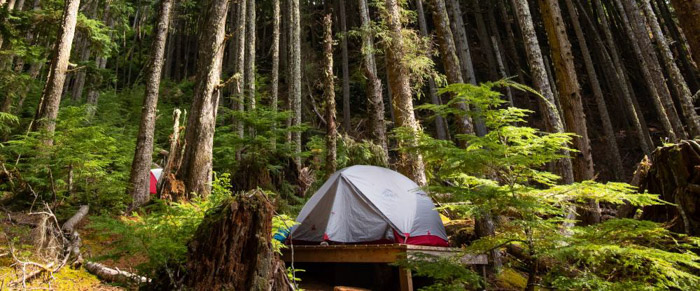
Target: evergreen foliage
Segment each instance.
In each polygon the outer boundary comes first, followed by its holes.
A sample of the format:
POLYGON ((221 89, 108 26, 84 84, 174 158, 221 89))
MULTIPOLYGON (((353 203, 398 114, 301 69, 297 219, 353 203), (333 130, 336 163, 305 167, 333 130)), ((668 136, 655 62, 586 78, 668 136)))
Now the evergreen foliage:
MULTIPOLYGON (((561 158, 561 144, 569 144, 570 134, 546 133, 522 125, 529 111, 511 107, 503 107, 504 102, 494 88, 507 86, 523 88, 506 80, 479 85, 459 84, 449 86, 444 90, 457 96, 449 102, 464 102, 481 109, 478 117, 484 120, 490 131, 485 136, 461 135, 456 138, 467 142, 466 148, 461 148, 451 141, 438 140, 423 134, 417 147, 407 150, 421 153, 431 174, 428 189, 441 203, 442 209, 454 217, 480 217, 487 214, 498 217, 496 235, 481 238, 464 247, 466 252, 477 254, 496 249, 516 248, 522 250, 524 257, 517 265, 537 276, 542 276, 542 285, 559 289, 689 288, 700 283, 698 247, 698 239, 671 233, 656 223, 629 219, 610 219, 604 223, 591 226, 572 226, 574 209, 585 209, 589 200, 614 205, 630 204, 636 206, 656 205, 666 203, 655 195, 636 192, 635 188, 623 183, 600 183, 589 181, 567 185, 557 185, 558 176, 540 169, 561 158)), ((422 106, 443 115, 466 114, 447 104, 442 106, 422 106)), ((398 138, 409 138, 403 128, 396 131, 398 138)), ((539 284, 533 280, 528 284, 539 284)))

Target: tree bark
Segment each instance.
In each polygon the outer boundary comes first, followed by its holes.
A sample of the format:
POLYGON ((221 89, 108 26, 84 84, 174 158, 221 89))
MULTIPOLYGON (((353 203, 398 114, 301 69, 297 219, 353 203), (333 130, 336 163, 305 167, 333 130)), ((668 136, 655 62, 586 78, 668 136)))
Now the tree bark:
MULTIPOLYGON (((299 0, 290 0, 290 23, 289 52, 290 56, 288 85, 289 99, 291 102, 291 108, 293 113, 292 126, 300 126, 302 121, 301 102, 301 63, 300 30, 300 13, 299 0)), ((302 149, 301 138, 301 132, 296 131, 292 133, 292 140, 295 146, 295 162, 299 167, 301 164, 300 154, 302 149)))
POLYGON ((194 97, 185 135, 186 146, 182 166, 178 175, 178 179, 184 182, 186 195, 193 193, 205 197, 209 195, 211 189, 212 159, 212 151, 217 109, 219 98, 219 88, 225 33, 225 25, 229 0, 208 0, 203 3, 203 20, 200 27, 204 28, 198 38, 199 49, 197 61, 197 71, 194 92, 194 97))
POLYGON ((378 75, 376 62, 374 54, 374 37, 372 31, 369 10, 367 4, 367 0, 358 0, 360 17, 362 25, 362 49, 364 64, 364 72, 368 85, 367 91, 368 97, 368 106, 370 131, 375 142, 383 148, 385 156, 388 157, 388 150, 386 134, 385 113, 383 96, 382 91, 382 83, 378 75))
MULTIPOLYGON (((420 132, 420 126, 414 114, 412 95, 410 84, 409 71, 405 63, 405 46, 402 34, 402 25, 400 21, 400 8, 398 0, 386 0, 385 3, 386 12, 385 16, 389 35, 391 39, 386 46, 389 80, 389 85, 393 94, 393 110, 395 114, 396 122, 396 127, 404 127, 410 130, 415 136, 404 145, 399 144, 399 147, 406 146, 410 147, 416 145, 417 141, 417 136, 420 132)), ((425 185, 426 181, 425 170, 421 154, 413 154, 406 152, 401 152, 398 163, 398 167, 399 171, 413 180, 419 185, 425 185)))
POLYGON ((624 180, 624 171, 620 154, 611 120, 607 109, 607 105, 604 98, 603 93, 585 37, 579 21, 578 13, 571 0, 565 1, 574 31, 578 40, 579 47, 582 53, 584 63, 602 123, 606 143, 608 147, 607 150, 610 155, 610 161, 613 167, 613 174, 618 181, 624 180))
POLYGON ((340 29, 343 36, 340 43, 341 47, 343 90, 343 123, 344 131, 348 133, 351 129, 350 100, 349 63, 348 58, 347 29, 345 4, 345 0, 339 0, 339 13, 340 29))
POLYGON ((161 0, 158 19, 154 31, 154 39, 151 45, 151 55, 146 77, 146 90, 142 107, 141 118, 134 157, 132 162, 129 183, 129 187, 133 201, 132 208, 136 208, 148 201, 150 197, 149 189, 150 181, 149 171, 151 167, 154 138, 155 123, 159 91, 165 52, 168 30, 172 8, 172 0, 161 0))
MULTIPOLYGON (((629 86, 628 78, 622 64, 619 53, 603 8, 600 0, 593 0, 605 37, 609 53, 605 50, 605 46, 597 33, 592 34, 598 45, 599 50, 602 54, 606 63, 611 69, 613 80, 612 84, 617 84, 617 87, 621 93, 623 100, 636 132, 642 151, 646 154, 650 154, 654 144, 649 134, 644 117, 641 110, 637 110, 635 105, 636 101, 634 94, 633 88, 629 86)), ((590 26, 594 27, 593 23, 583 9, 582 14, 588 21, 590 26)))
MULTIPOLYGON (((544 109, 543 113, 546 119, 549 131, 561 133, 565 131, 560 117, 555 105, 554 95, 545 68, 544 61, 536 34, 529 7, 527 0, 512 0, 522 32, 529 65, 530 65, 533 82, 536 88, 542 96, 540 100, 544 109)), ((561 176, 564 183, 568 184, 573 183, 574 179, 573 174, 573 167, 570 159, 564 158, 557 162, 557 173, 561 176)), ((569 156, 568 151, 562 154, 569 156)))
POLYGON ((324 81, 324 92, 326 123, 327 127, 326 136, 326 174, 328 177, 333 174, 336 170, 337 165, 336 160, 336 147, 337 133, 335 121, 336 117, 335 90, 333 68, 333 48, 332 25, 332 18, 331 14, 327 14, 324 19, 324 26, 325 30, 324 37, 324 81))
POLYGON ((661 122, 669 138, 673 143, 680 139, 684 139, 686 135, 673 104, 668 88, 665 83, 665 78, 662 73, 646 31, 645 25, 635 14, 636 8, 636 4, 627 1, 613 0, 620 13, 622 25, 629 39, 635 54, 640 64, 640 69, 653 100, 656 108, 658 117, 661 122))
MULTIPOLYGON (((497 2, 499 13, 503 21, 506 21, 505 25, 507 46, 505 48, 509 56, 508 56, 515 65, 515 69, 511 71, 517 74, 518 79, 521 84, 525 83, 523 75, 521 72, 523 69, 520 58, 515 41, 516 37, 511 24, 513 20, 508 13, 504 2, 509 0, 498 0, 497 2)), ((516 27, 517 30, 517 24, 516 27)))
POLYGON ((252 112, 255 108, 256 104, 255 91, 255 58, 256 54, 255 50, 256 42, 256 10, 255 0, 246 0, 247 4, 246 27, 246 43, 245 72, 245 89, 247 97, 247 110, 252 112))
POLYGON ((578 157, 573 160, 575 181, 580 181, 592 179, 594 175, 592 155, 587 131, 586 120, 581 98, 581 93, 576 72, 575 70, 571 45, 568 38, 558 2, 554 0, 539 0, 541 11, 550 45, 555 74, 557 78, 557 86, 559 89, 560 100, 568 131, 575 133, 579 136, 573 138, 574 147, 579 151, 578 157))
POLYGON ((55 131, 57 117, 67 69, 76 25, 80 0, 66 0, 65 3, 61 24, 57 35, 57 39, 53 49, 51 65, 49 69, 49 77, 43 90, 41 98, 37 107, 37 110, 32 127, 33 131, 45 130, 50 135, 44 142, 49 145, 53 145, 53 138, 52 136, 55 131))
POLYGON ((445 0, 445 7, 449 16, 449 22, 455 44, 457 57, 458 57, 462 75, 465 82, 475 85, 477 84, 470 47, 462 12, 460 4, 457 0, 445 0))
POLYGON ((686 80, 692 92, 697 92, 700 88, 700 73, 696 64, 693 60, 693 56, 691 55, 690 46, 685 35, 676 24, 675 17, 671 12, 669 8, 671 4, 664 0, 657 0, 655 1, 658 13, 662 17, 661 26, 666 28, 674 41, 669 44, 675 52, 676 57, 680 60, 686 75, 686 80))
MULTIPOLYGON (((459 2, 456 0, 447 0, 444 5, 447 11, 444 16, 449 25, 454 40, 457 58, 458 58, 463 80, 471 84, 476 85, 477 81, 475 74, 475 70, 473 65, 471 52, 464 22, 463 15, 459 2)), ((480 136, 486 135, 487 130, 483 120, 477 118, 472 121, 470 117, 466 116, 458 118, 458 129, 467 122, 471 123, 475 133, 480 136)), ((469 110, 469 106, 461 103, 456 106, 463 110, 469 110)), ((479 110, 477 107, 473 109, 479 110)))
POLYGON ((692 53, 692 57, 696 64, 700 64, 700 0, 672 0, 670 1, 673 6, 680 25, 687 38, 690 49, 692 53))
MULTIPOLYGON (((670 204, 643 207, 640 219, 653 221, 664 224, 668 230, 678 233, 684 233, 691 236, 700 236, 700 210, 697 206, 700 202, 700 154, 700 144, 695 140, 687 140, 680 143, 657 148, 650 156, 639 163, 636 178, 633 185, 639 188, 639 193, 659 194, 659 198, 670 204)), ((618 214, 622 217, 633 217, 637 212, 630 206, 626 211, 618 214)))
POLYGON ((690 132, 692 136, 700 136, 700 121, 696 112, 691 92, 686 81, 676 63, 673 55, 666 40, 666 37, 662 31, 657 18, 653 10, 649 0, 642 0, 641 3, 643 10, 646 15, 647 22, 652 33, 663 62, 670 77, 670 81, 674 86, 680 102, 682 111, 690 132))
MULTIPOLYGON (((437 137, 438 139, 445 140, 449 139, 449 132, 447 124, 445 118, 439 115, 435 116, 435 122, 437 137)), ((421 36, 425 37, 429 37, 427 27, 423 5, 421 0, 416 0, 416 8, 418 16, 419 28, 420 28, 421 36)), ((428 79, 428 85, 429 95, 432 103, 436 105, 440 105, 443 103, 437 95, 437 88, 434 77, 430 76, 428 79)), ((393 111, 391 111, 392 115, 393 117, 393 111)))
MULTIPOLYGON (((272 61, 271 76, 271 109, 274 113, 278 113, 279 79, 280 46, 280 0, 273 0, 273 36, 271 54, 272 61)), ((271 141, 273 148, 276 146, 276 140, 274 137, 271 141)), ((277 122, 273 122, 273 130, 277 128, 277 122)))
POLYGON ((87 261, 84 267, 87 271, 93 274, 99 278, 108 282, 112 282, 124 284, 132 284, 137 286, 141 284, 145 284, 149 282, 148 278, 114 268, 108 267, 99 263, 91 262, 87 261))
POLYGON ((483 13, 481 5, 480 0, 475 0, 473 1, 475 16, 475 20, 477 28, 477 33, 482 53, 482 55, 486 58, 488 66, 489 78, 493 81, 499 78, 496 70, 497 66, 495 58, 493 53, 494 51, 491 45, 491 39, 484 20, 483 13))
MULTIPOLYGON (((240 0, 238 6, 237 40, 237 51, 236 70, 237 78, 234 83, 232 109, 237 110, 240 112, 245 112, 245 96, 244 92, 245 82, 245 77, 246 45, 245 47, 246 38, 247 0, 240 0)), ((239 137, 244 137, 244 124, 240 121, 235 121, 234 123, 237 129, 239 137)))
MULTIPOLYGON (((271 238, 272 218, 274 209, 261 190, 255 190, 247 193, 243 193, 227 200, 206 216, 189 243, 185 267, 188 271, 183 281, 188 290, 291 290, 290 286, 272 286, 278 280, 277 275, 285 282, 286 272, 278 272, 275 265, 280 263, 271 247, 271 238)), ((174 289, 170 287, 161 289, 174 289)), ((164 281, 169 281, 166 277, 164 281)))
MULTIPOLYGON (((71 93, 71 97, 74 102, 79 102, 82 98, 83 92, 86 79, 86 69, 84 68, 77 72, 75 81, 73 89, 71 93)), ((90 49, 88 37, 86 34, 81 43, 80 54, 79 59, 81 63, 88 62, 90 55, 90 49)))
MULTIPOLYGON (((503 45, 501 38, 501 34, 498 27, 495 16, 495 5, 491 4, 488 8, 488 18, 489 28, 491 29, 492 35, 490 39, 493 48, 497 66, 499 77, 500 79, 504 79, 509 78, 509 72, 508 63, 504 61, 506 57, 505 53, 502 51, 503 45)), ((512 91, 510 87, 505 88, 505 89, 508 100, 510 106, 514 106, 512 91)), ((500 0, 496 2, 500 2, 500 0)))
MULTIPOLYGON (((464 83, 460 65, 460 60, 457 56, 456 49, 444 0, 431 0, 433 7, 433 20, 436 30, 440 53, 447 78, 449 84, 455 84, 464 83)), ((454 105, 462 111, 462 115, 457 117, 457 129, 460 134, 474 134, 474 127, 470 117, 466 114, 469 109, 467 105, 463 102, 459 102, 454 105)))
MULTIPOLYGON (((163 167, 163 171, 161 175, 161 179, 158 184, 157 187, 159 198, 167 200, 179 200, 184 194, 184 187, 182 181, 177 180, 174 174, 178 172, 181 165, 183 154, 183 145, 181 141, 180 136, 182 129, 180 126, 180 120, 181 112, 179 109, 175 109, 172 116, 173 122, 173 130, 170 139, 169 149, 167 159, 163 167)), ((186 116, 182 118, 185 120, 186 116)))
MULTIPOLYGON (((563 112, 567 131, 577 134, 573 138, 573 146, 578 152, 573 161, 573 169, 575 181, 593 180, 594 176, 594 170, 592 154, 587 130, 586 119, 582 103, 581 92, 574 64, 572 49, 566 33, 566 29, 557 0, 539 0, 542 16, 549 41, 559 92, 562 114, 563 112)), ((600 210, 598 202, 591 200, 588 205, 592 208, 581 212, 583 223, 592 224, 600 222, 600 210)))

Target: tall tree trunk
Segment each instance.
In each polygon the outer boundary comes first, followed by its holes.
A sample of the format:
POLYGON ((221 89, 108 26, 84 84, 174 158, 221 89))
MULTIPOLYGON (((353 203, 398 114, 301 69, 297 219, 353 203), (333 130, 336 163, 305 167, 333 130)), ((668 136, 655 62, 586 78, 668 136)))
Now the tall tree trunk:
MULTIPOLYGON (((386 12, 385 16, 389 35, 391 40, 387 44, 386 51, 389 76, 389 85, 393 94, 393 111, 395 112, 396 124, 397 127, 404 127, 410 130, 414 135, 413 139, 409 140, 407 145, 399 144, 399 147, 406 146, 414 146, 417 142, 417 136, 420 132, 420 126, 415 116, 413 105, 412 94, 410 85, 409 70, 406 65, 405 55, 404 40, 402 34, 402 25, 400 21, 400 8, 398 0, 386 0, 385 3, 386 12)), ((398 163, 399 171, 413 180, 419 185, 426 185, 426 180, 425 171, 422 156, 419 154, 413 154, 406 152, 401 152, 398 163)))
POLYGON ((565 0, 566 4, 574 29, 584 61, 584 63, 602 123, 606 142, 608 147, 608 152, 610 156, 614 174, 616 179, 621 182, 624 178, 624 171, 621 158, 618 147, 614 130, 608 112, 607 107, 594 65, 584 34, 579 21, 579 17, 575 7, 571 0, 565 0))
MULTIPOLYGON (((245 96, 244 92, 245 80, 245 74, 246 48, 245 44, 246 40, 246 32, 247 0, 240 0, 238 6, 237 35, 236 72, 237 78, 234 83, 233 94, 232 109, 241 112, 245 112, 245 96)), ((240 121, 235 121, 234 123, 238 132, 239 137, 244 137, 244 124, 240 121)))
POLYGON ((246 0, 247 4, 246 27, 246 48, 245 67, 245 89, 247 97, 247 110, 251 111, 255 109, 256 104, 255 93, 255 58, 256 54, 255 50, 256 42, 256 10, 255 0, 246 0))
MULTIPOLYGON (((578 181, 590 180, 594 178, 594 170, 592 154, 587 130, 586 119, 582 103, 581 92, 574 64, 572 49, 566 33, 566 29, 557 0, 539 0, 542 16, 549 41, 559 92, 560 100, 567 130, 576 134, 573 138, 574 148, 578 150, 577 156, 573 159, 574 179, 578 181)), ((582 218, 585 224, 592 224, 600 222, 600 209, 597 201, 590 200, 589 204, 591 209, 582 212, 582 218)))
POLYGON ((516 73, 518 78, 519 82, 523 84, 525 83, 523 74, 519 71, 523 70, 521 63, 520 57, 518 53, 516 44, 515 43, 516 37, 511 24, 513 20, 508 13, 505 6, 504 2, 509 0, 497 0, 498 9, 502 20, 506 22, 505 24, 507 46, 505 48, 509 56, 508 56, 515 65, 515 69, 512 70, 512 72, 516 73))
MULTIPOLYGON (((73 89, 71 95, 73 101, 76 102, 82 99, 83 92, 86 79, 86 69, 84 68, 77 72, 75 81, 73 89)), ((81 63, 88 61, 90 56, 90 49, 89 42, 86 35, 82 42, 79 59, 81 63)))
MULTIPOLYGON (((237 33, 237 24, 238 16, 237 5, 232 1, 228 12, 227 21, 227 34, 231 34, 230 38, 226 42, 226 49, 224 54, 223 65, 222 64, 224 74, 235 74, 236 66, 237 54, 238 50, 236 49, 237 39, 236 35, 237 33)), ((231 91, 231 88, 227 88, 231 91)))
MULTIPOLYGON (((290 20, 289 25, 290 29, 289 44, 289 69, 288 86, 289 100, 291 103, 291 108, 293 113, 292 126, 300 126, 302 121, 301 102, 301 62, 300 29, 300 8, 299 0, 290 0, 290 20)), ((296 131, 292 133, 292 141, 295 146, 295 162, 299 167, 301 164, 301 160, 299 155, 302 149, 301 138, 301 132, 296 131)))
POLYGON ((32 127, 32 131, 46 130, 49 136, 44 142, 49 145, 53 144, 53 134, 55 130, 59 107, 64 84, 76 25, 80 0, 66 0, 65 4, 60 28, 59 28, 56 42, 53 49, 51 65, 49 69, 49 77, 43 90, 41 98, 37 107, 37 110, 32 127))
POLYGON ((169 26, 173 0, 161 0, 158 19, 154 31, 154 39, 151 45, 151 52, 150 63, 147 70, 146 77, 146 90, 142 107, 141 120, 137 137, 135 152, 131 167, 129 183, 129 188, 133 200, 132 204, 132 208, 136 208, 148 201, 150 197, 149 192, 150 179, 149 172, 152 161, 152 155, 154 139, 155 122, 159 91, 169 26))
POLYGON ((672 48, 676 50, 676 56, 680 59, 686 74, 686 81, 688 81, 688 85, 691 89, 691 93, 700 90, 700 73, 698 70, 697 64, 693 61, 693 57, 690 51, 690 46, 684 33, 681 32, 674 19, 675 19, 669 8, 670 4, 663 0, 656 0, 657 11, 658 11, 662 18, 662 26, 665 26, 670 33, 674 41, 670 44, 672 48))
POLYGON ((460 4, 457 0, 445 0, 445 7, 449 15, 449 24, 453 35, 458 58, 460 62, 462 77, 467 83, 475 85, 477 84, 469 42, 464 23, 463 15, 460 4))
POLYGON ((672 0, 670 1, 673 6, 681 27, 688 40, 694 61, 698 64, 700 64, 700 0, 672 0))
MULTIPOLYGON (((592 35, 598 44, 598 47, 602 54, 607 64, 612 67, 613 78, 613 82, 621 93, 623 101, 634 126, 642 150, 646 155, 650 154, 654 144, 651 138, 643 115, 641 110, 637 110, 636 103, 636 98, 632 87, 628 85, 629 81, 620 59, 620 56, 602 5, 600 0, 593 0, 605 37, 610 53, 608 54, 602 41, 596 32, 592 35)), ((590 25, 593 29, 594 25, 583 9, 581 12, 588 21, 590 25)))
MULTIPOLYGON (((498 41, 496 36, 492 36, 492 44, 494 48, 500 76, 503 80, 509 77, 507 72, 498 41)), ((506 87, 506 95, 508 99, 508 102, 511 107, 515 106, 514 102, 513 97, 512 91, 510 87, 506 87)))
MULTIPOLYGON (((271 79, 271 108, 274 114, 278 112, 279 78, 280 45, 280 0, 273 0, 273 30, 272 51, 271 56, 272 60, 271 79)), ((271 141, 274 149, 277 140, 274 137, 271 141)), ((273 131, 277 126, 277 122, 273 122, 273 131)))
POLYGON ((336 160, 336 147, 337 133, 335 121, 336 117, 335 90, 333 68, 333 48, 332 25, 332 18, 331 14, 327 14, 324 19, 324 26, 325 30, 324 37, 324 66, 323 70, 324 74, 323 78, 324 88, 325 114, 327 128, 326 135, 326 173, 327 177, 333 174, 336 170, 337 165, 336 160))
POLYGON ((641 19, 634 13, 637 9, 636 4, 628 1, 613 0, 620 13, 622 25, 629 39, 636 56, 640 64, 640 68, 656 108, 658 116, 670 140, 675 142, 686 137, 685 133, 674 106, 669 90, 665 83, 665 78, 662 73, 649 39, 645 26, 641 19))
POLYGON ((345 132, 350 132, 351 128, 350 101, 350 94, 349 69, 347 36, 347 26, 345 4, 345 0, 338 0, 339 11, 340 31, 343 35, 340 42, 341 48, 343 88, 343 126, 345 132))
POLYGON ((700 136, 700 121, 694 107, 692 94, 684 78, 675 62, 675 60, 660 26, 657 18, 650 4, 649 0, 642 0, 641 4, 647 19, 647 22, 654 36, 654 40, 661 55, 664 64, 670 76, 670 81, 674 86, 680 100, 681 108, 690 132, 692 136, 700 136))
MULTIPOLYGON (((488 12, 488 18, 489 26, 492 32, 491 43, 493 48, 499 75, 500 79, 505 79, 509 77, 509 71, 507 62, 505 62, 506 56, 504 52, 502 51, 503 45, 501 41, 501 34, 497 25, 494 9, 495 9, 494 5, 489 5, 488 12)), ((508 99, 510 106, 514 106, 512 91, 510 87, 506 87, 506 96, 508 99)))
POLYGON ((203 2, 202 29, 198 38, 199 49, 197 61, 197 69, 193 101, 185 135, 186 146, 182 166, 178 175, 178 179, 184 182, 186 196, 195 193, 205 198, 210 193, 212 177, 212 150, 217 108, 219 100, 219 88, 223 51, 224 53, 225 26, 229 0, 207 0, 203 2))
MULTIPOLYGON (((464 83, 460 65, 460 60, 457 56, 455 43, 450 26, 450 22, 444 0, 431 0, 433 7, 433 20, 436 30, 440 50, 440 54, 447 77, 448 83, 453 84, 464 83)), ((470 117, 466 114, 457 117, 457 129, 460 134, 474 134, 474 127, 470 117)), ((467 105, 463 102, 459 102, 454 105, 465 113, 469 110, 467 105)))
POLYGON ((172 73, 172 69, 174 62, 175 44, 174 39, 176 34, 175 27, 176 29, 175 23, 175 19, 177 19, 177 9, 175 9, 171 18, 169 25, 170 29, 169 30, 169 35, 167 43, 166 53, 164 67, 163 77, 167 79, 172 80, 173 78, 172 73))
POLYGON ((497 66, 495 58, 493 53, 494 51, 491 45, 491 38, 487 29, 486 24, 484 20, 482 6, 480 0, 474 0, 473 4, 475 13, 475 20, 477 28, 477 33, 481 50, 484 57, 485 55, 488 65, 489 77, 492 81, 498 79, 498 75, 496 70, 497 66))
MULTIPOLYGON (((556 109, 554 95, 546 71, 543 58, 527 0, 512 0, 522 32, 529 65, 530 65, 532 78, 536 89, 541 93, 542 97, 540 101, 543 105, 544 110, 543 114, 547 120, 548 130, 551 132, 563 133, 564 129, 562 121, 556 109)), ((557 173, 561 176, 564 183, 569 184, 574 182, 572 161, 566 157, 557 162, 557 173)), ((568 156, 568 152, 563 153, 568 156)))
POLYGON ((369 10, 367 4, 367 0, 358 0, 360 16, 362 27, 362 50, 364 61, 364 73, 368 83, 368 105, 370 132, 374 141, 383 148, 384 154, 388 159, 388 148, 386 136, 386 130, 384 104, 382 89, 382 84, 377 72, 377 67, 374 52, 374 37, 372 31, 369 10))
MULTIPOLYGON (((423 5, 421 0, 416 0, 416 8, 418 15, 418 19, 421 35, 424 37, 428 37, 427 27, 423 5)), ((448 134, 448 130, 446 121, 444 117, 438 115, 435 119, 436 132, 438 139, 445 140, 449 139, 448 134)), ((435 79, 431 75, 428 79, 429 91, 430 99, 432 104, 438 105, 443 104, 437 95, 437 87, 435 83, 435 79)), ((391 111, 392 115, 393 117, 393 111, 391 111)))
MULTIPOLYGON (((87 96, 86 101, 88 105, 88 117, 93 117, 97 109, 98 100, 99 100, 100 93, 97 87, 98 84, 92 84, 93 87, 89 91, 87 96)), ((96 56, 96 67, 101 70, 105 69, 107 64, 107 57, 103 56, 96 56)))
MULTIPOLYGON (((444 2, 447 13, 445 16, 451 30, 455 44, 457 58, 458 58, 463 80, 471 84, 476 85, 477 81, 475 74, 475 70, 473 65, 471 52, 464 22, 463 15, 459 2, 456 0, 448 0, 444 2)), ((486 134, 487 130, 483 120, 476 118, 473 121, 474 130, 477 135, 482 136, 486 134)), ((458 119, 458 123, 472 122, 466 116, 458 119)), ((460 104, 458 106, 462 109, 468 109, 468 106, 460 104)), ((479 110, 477 107, 475 110, 479 110)))
POLYGON ((574 173, 576 181, 580 181, 592 179, 594 175, 593 164, 590 146, 586 124, 586 118, 582 104, 580 87, 574 65, 572 50, 568 38, 558 2, 554 0, 539 0, 541 11, 550 45, 555 74, 557 78, 557 86, 559 89, 560 100, 568 131, 575 133, 579 136, 573 139, 574 146, 579 152, 579 157, 574 158, 574 173))

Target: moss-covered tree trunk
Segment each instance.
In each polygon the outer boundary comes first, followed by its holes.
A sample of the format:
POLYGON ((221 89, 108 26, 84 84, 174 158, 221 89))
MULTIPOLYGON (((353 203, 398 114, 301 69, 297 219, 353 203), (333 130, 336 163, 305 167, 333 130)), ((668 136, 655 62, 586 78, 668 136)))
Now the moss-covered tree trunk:
POLYGON ((324 79, 323 77, 324 87, 325 115, 327 123, 326 140, 326 147, 327 151, 326 156, 326 174, 329 176, 333 174, 336 170, 337 165, 336 158, 336 145, 337 141, 336 118, 336 111, 334 79, 335 79, 333 72, 333 47, 332 24, 332 19, 331 14, 327 14, 324 20, 324 26, 325 30, 324 35, 324 79))
MULTIPOLYGON (((448 125, 445 119, 441 115, 436 115, 435 120, 436 134, 438 139, 445 140, 449 139, 449 132, 448 125)), ((421 0, 416 0, 415 3, 418 22, 421 36, 428 37, 428 33, 424 10, 423 9, 423 4, 421 0)), ((437 95, 437 86, 435 80, 433 76, 428 76, 429 93, 430 99, 432 104, 438 105, 442 104, 442 102, 437 95)), ((393 111, 389 110, 392 114, 392 122, 393 120, 393 111)))
POLYGON ((374 36, 371 30, 371 22, 367 0, 359 0, 358 3, 360 17, 362 25, 362 46, 363 62, 364 68, 363 72, 367 80, 367 110, 369 114, 369 125, 373 140, 384 149, 384 155, 388 157, 388 148, 387 144, 384 104, 382 89, 382 83, 377 72, 377 67, 375 57, 374 40, 374 36))
MULTIPOLYGON (((405 42, 402 32, 400 1, 395 0, 385 0, 385 7, 386 11, 384 15, 391 41, 386 44, 387 70, 389 87, 393 95, 392 105, 396 121, 395 126, 408 128, 413 134, 417 135, 420 131, 420 126, 414 112, 413 101, 409 75, 410 73, 405 61, 406 53, 405 42)), ((411 154, 407 152, 402 152, 398 160, 397 166, 400 172, 413 180, 420 185, 426 185, 425 169, 421 154, 411 154)), ((408 141, 408 144, 399 144, 399 147, 409 147, 417 145, 417 138, 408 141)))

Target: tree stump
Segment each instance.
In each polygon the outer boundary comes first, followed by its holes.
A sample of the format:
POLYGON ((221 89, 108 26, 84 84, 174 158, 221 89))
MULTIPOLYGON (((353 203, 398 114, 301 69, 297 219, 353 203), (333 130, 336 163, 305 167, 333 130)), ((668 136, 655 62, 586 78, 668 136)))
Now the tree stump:
MULTIPOLYGON (((661 199, 674 204, 645 207, 640 218, 667 224, 672 231, 696 236, 700 234, 700 142, 695 140, 686 140, 674 145, 658 148, 653 151, 649 160, 645 159, 640 163, 631 184, 638 187, 640 192, 647 191, 651 194, 659 194, 661 199)), ((628 217, 634 215, 634 211, 622 211, 619 216, 628 217)))
POLYGON ((276 256, 271 248, 271 221, 273 213, 273 207, 261 190, 256 190, 238 195, 225 201, 213 211, 205 217, 188 246, 188 251, 184 284, 188 289, 201 290, 272 290, 274 284, 274 290, 290 290, 284 265, 276 256))

